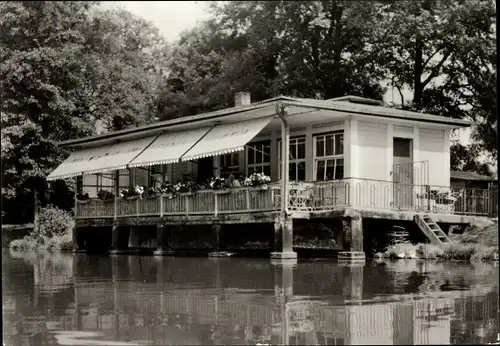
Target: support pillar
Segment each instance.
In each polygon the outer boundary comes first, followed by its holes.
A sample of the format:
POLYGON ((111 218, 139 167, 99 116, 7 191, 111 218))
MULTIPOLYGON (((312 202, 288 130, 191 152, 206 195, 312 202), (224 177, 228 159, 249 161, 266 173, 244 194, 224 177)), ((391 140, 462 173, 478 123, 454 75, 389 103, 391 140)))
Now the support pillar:
POLYGON ((85 243, 82 236, 82 229, 77 227, 76 224, 73 228, 72 240, 73 242, 73 251, 74 253, 78 253, 87 252, 86 244, 85 243))
POLYGON ((121 227, 116 224, 114 224, 112 228, 112 240, 110 254, 113 254, 126 253, 126 250, 120 249, 119 238, 120 228, 121 227))
POLYGON ((129 229, 128 247, 127 251, 129 254, 138 253, 140 252, 141 240, 142 240, 140 227, 132 226, 129 229))
POLYGON ((353 215, 353 216, 345 218, 342 221, 343 229, 344 251, 340 252, 338 256, 339 260, 356 261, 365 261, 365 254, 363 250, 363 232, 362 219, 360 215, 353 215))
POLYGON ((297 253, 293 251, 293 221, 291 217, 285 213, 280 213, 280 214, 275 221, 274 230, 275 228, 274 241, 274 252, 271 253, 271 259, 297 259, 297 253))
POLYGON ((157 250, 153 252, 155 256, 160 256, 171 255, 175 254, 171 247, 171 227, 163 225, 164 224, 157 224, 157 250))
POLYGON ((231 254, 225 251, 220 251, 220 239, 221 225, 219 224, 214 224, 212 227, 213 250, 213 251, 209 253, 209 257, 227 257, 231 255, 231 254))

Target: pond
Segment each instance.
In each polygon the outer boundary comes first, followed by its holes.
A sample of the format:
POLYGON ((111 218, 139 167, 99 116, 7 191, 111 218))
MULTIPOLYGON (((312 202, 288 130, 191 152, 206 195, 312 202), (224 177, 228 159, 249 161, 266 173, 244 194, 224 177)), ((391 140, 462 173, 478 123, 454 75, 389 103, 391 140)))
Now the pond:
POLYGON ((18 253, 3 249, 3 281, 4 345, 229 345, 284 344, 290 345, 405 344, 475 344, 495 341, 499 330, 499 273, 497 264, 430 263, 416 260, 368 262, 364 265, 345 265, 329 259, 300 260, 295 264, 273 264, 266 259, 122 256, 77 255, 44 252, 18 253))

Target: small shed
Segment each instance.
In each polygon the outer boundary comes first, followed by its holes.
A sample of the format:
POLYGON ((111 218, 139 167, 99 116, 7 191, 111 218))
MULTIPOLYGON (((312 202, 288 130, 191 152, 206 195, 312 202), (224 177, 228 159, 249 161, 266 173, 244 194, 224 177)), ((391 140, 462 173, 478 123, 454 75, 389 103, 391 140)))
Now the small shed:
POLYGON ((487 189, 490 187, 498 187, 498 180, 496 176, 493 177, 479 174, 474 172, 458 171, 451 171, 450 176, 450 186, 453 188, 464 188, 487 189))

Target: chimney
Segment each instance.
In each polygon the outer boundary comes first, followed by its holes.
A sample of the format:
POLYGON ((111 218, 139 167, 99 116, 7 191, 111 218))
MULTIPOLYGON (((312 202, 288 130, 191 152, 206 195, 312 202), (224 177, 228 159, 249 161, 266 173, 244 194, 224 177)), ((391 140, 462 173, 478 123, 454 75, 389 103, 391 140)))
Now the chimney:
POLYGON ((234 97, 235 107, 242 106, 250 105, 251 103, 251 99, 250 92, 237 92, 234 97))

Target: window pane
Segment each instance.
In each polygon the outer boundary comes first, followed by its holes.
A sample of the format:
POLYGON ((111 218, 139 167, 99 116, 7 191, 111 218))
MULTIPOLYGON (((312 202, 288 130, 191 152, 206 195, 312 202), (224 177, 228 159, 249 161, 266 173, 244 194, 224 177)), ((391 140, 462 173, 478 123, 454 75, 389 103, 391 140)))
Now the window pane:
POLYGON ((278 157, 280 160, 281 162, 282 153, 281 155, 282 148, 281 143, 283 142, 279 141, 278 142, 278 157))
POLYGON ((326 180, 333 180, 334 176, 335 162, 335 160, 329 160, 327 161, 326 174, 326 180))
POLYGON ((268 166, 264 166, 263 169, 263 173, 268 176, 272 175, 271 174, 271 168, 268 164, 268 166))
POLYGON ((411 140, 412 139, 394 138, 393 141, 393 155, 397 157, 410 158, 411 156, 410 152, 411 144, 410 146, 411 140))
POLYGON ((321 138, 317 138, 316 143, 316 156, 319 157, 324 156, 324 137, 319 137, 321 138))
POLYGON ((295 180, 297 179, 296 170, 296 164, 294 163, 290 163, 289 166, 289 179, 291 180, 295 180))
POLYGON ((343 153, 343 142, 344 137, 343 134, 339 134, 335 135, 335 155, 342 155, 343 153))
POLYGON ((97 176, 93 174, 91 175, 83 175, 83 185, 97 185, 97 176))
POLYGON ((256 164, 264 162, 262 161, 263 155, 263 145, 260 144, 256 146, 255 153, 255 162, 256 164))
POLYGON ((231 166, 235 167, 239 167, 239 153, 237 152, 232 154, 232 162, 231 166))
POLYGON ((289 158, 290 160, 294 160, 296 157, 297 144, 295 140, 291 140, 290 145, 289 158))
POLYGON ((326 137, 326 156, 333 155, 334 153, 334 140, 333 135, 329 135, 327 136, 326 137))
POLYGON ((248 164, 254 164, 255 162, 254 151, 254 147, 252 146, 253 147, 248 147, 248 164))
POLYGON ((317 175, 316 180, 321 181, 325 180, 324 179, 325 169, 325 162, 324 160, 321 160, 317 161, 317 170, 316 168, 317 175))
POLYGON ((297 156, 298 159, 304 159, 305 157, 305 139, 301 139, 298 145, 298 149, 297 156))
POLYGON ((119 186, 123 186, 127 187, 129 184, 129 176, 127 175, 120 175, 119 178, 119 186))
POLYGON ((305 162, 299 162, 297 166, 297 180, 302 181, 306 180, 305 179, 305 162))
POLYGON ((271 151, 270 144, 267 143, 263 145, 264 157, 263 162, 269 163, 270 161, 271 163, 271 151))
POLYGON ((335 175, 335 179, 343 179, 344 177, 344 160, 342 159, 336 159, 336 166, 335 175))

